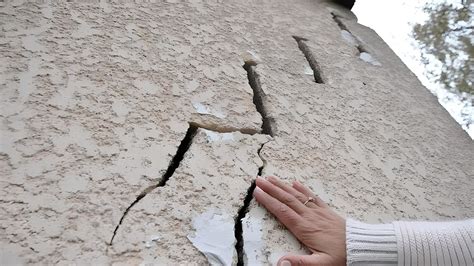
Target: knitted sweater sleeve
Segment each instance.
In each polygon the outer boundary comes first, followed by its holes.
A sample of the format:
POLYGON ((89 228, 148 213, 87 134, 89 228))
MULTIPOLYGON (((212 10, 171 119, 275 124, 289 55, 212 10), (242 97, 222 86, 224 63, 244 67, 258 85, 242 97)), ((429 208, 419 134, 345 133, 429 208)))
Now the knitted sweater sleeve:
POLYGON ((368 224, 349 219, 346 221, 346 233, 347 265, 473 265, 473 260, 474 250, 473 246, 474 232, 474 220, 447 222, 395 222, 388 224, 368 224))

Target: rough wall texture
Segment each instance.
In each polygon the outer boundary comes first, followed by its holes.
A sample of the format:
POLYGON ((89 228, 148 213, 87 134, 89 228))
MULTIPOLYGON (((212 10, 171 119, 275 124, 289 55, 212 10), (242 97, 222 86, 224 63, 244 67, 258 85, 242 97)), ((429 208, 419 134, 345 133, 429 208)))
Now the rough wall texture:
POLYGON ((1 177, 0 238, 2 263, 15 262, 51 264, 91 263, 109 264, 114 263, 201 264, 205 262, 263 264, 273 263, 281 254, 291 251, 307 252, 267 212, 250 200, 255 175, 277 175, 288 180, 297 179, 307 184, 342 214, 372 222, 405 219, 445 220, 474 216, 472 203, 474 146, 472 141, 379 37, 371 30, 358 24, 350 11, 323 1, 191 1, 158 1, 154 3, 0 2, 0 73, 1 129, 0 170, 1 177))

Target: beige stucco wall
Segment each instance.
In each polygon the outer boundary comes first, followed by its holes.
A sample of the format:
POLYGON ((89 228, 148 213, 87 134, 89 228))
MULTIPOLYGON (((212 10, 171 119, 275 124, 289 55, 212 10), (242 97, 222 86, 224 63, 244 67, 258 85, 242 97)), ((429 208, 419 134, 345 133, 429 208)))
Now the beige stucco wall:
POLYGON ((204 1, 156 1, 152 3, 102 3, 10 1, 0 3, 0 91, 1 125, 0 172, 1 176, 0 239, 2 262, 122 264, 202 264, 208 260, 197 248, 200 237, 222 249, 204 251, 223 263, 238 262, 234 236, 243 240, 243 261, 252 264, 272 264, 280 255, 290 251, 306 252, 268 213, 252 201, 243 223, 243 232, 234 232, 235 223, 257 173, 305 182, 341 214, 370 222, 410 219, 447 220, 473 216, 474 144, 466 134, 381 39, 371 30, 358 24, 351 12, 320 1, 204 1), (323 83, 316 83, 307 59, 317 68, 323 83), (262 132, 262 116, 266 126, 262 132))

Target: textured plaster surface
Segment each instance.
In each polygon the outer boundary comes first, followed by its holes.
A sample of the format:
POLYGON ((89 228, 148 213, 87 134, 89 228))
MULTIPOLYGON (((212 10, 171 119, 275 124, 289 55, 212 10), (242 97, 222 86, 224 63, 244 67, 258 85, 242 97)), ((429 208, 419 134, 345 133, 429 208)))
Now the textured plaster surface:
MULTIPOLYGON (((113 244, 109 251, 114 260, 127 263, 132 262, 140 263, 136 258, 145 258, 145 263, 150 262, 177 262, 185 264, 194 263, 201 264, 206 261, 203 255, 187 241, 187 236, 195 231, 192 220, 205 213, 216 209, 216 214, 235 217, 250 186, 259 168, 263 163, 259 157, 257 151, 262 144, 269 140, 269 136, 259 135, 250 136, 239 133, 232 133, 232 139, 222 140, 209 140, 204 132, 199 131, 194 141, 177 171, 164 187, 158 188, 150 193, 129 212, 118 232, 113 244), (154 235, 160 237, 151 247, 146 247, 148 238, 154 235)), ((226 233, 233 237, 233 217, 231 230, 226 233)), ((230 247, 233 251, 235 243, 230 247)), ((221 238, 228 238, 224 234, 221 238)))
MULTIPOLYGON (((187 238, 196 232, 192 221, 209 211, 235 219, 250 185, 260 168, 265 175, 277 175, 285 179, 303 181, 341 214, 371 222, 411 219, 447 220, 474 216, 472 204, 474 144, 437 101, 373 31, 357 23, 351 12, 322 1, 289 1, 158 1, 154 3, 102 3, 8 1, 0 3, 0 130, 1 134, 0 149, 0 241, 2 262, 122 264, 203 264, 207 259, 187 238), (248 56, 248 51, 259 58, 255 71, 259 78, 267 119, 272 122, 273 137, 261 134, 262 118, 254 103, 254 93, 248 82, 241 55, 248 56), (151 189, 161 181, 187 132, 190 123, 199 128, 179 166, 164 186, 151 189), (309 72, 308 53, 320 68, 309 72), (293 36, 304 38, 305 55, 293 36), (319 73, 324 83, 314 82, 314 71, 319 73), (145 191, 146 195, 125 211, 145 191)), ((243 223, 245 262, 266 264, 274 262, 283 254, 290 251, 306 252, 294 238, 261 207, 252 202, 243 223)))

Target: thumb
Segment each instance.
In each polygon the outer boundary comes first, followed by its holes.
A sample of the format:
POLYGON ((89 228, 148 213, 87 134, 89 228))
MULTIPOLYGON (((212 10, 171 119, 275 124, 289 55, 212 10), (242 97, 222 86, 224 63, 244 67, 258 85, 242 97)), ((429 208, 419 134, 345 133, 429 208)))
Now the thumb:
POLYGON ((307 255, 302 255, 290 254, 285 256, 281 258, 280 259, 277 264, 279 266, 290 266, 323 265, 330 265, 330 256, 326 254, 322 253, 313 253, 315 254, 307 255))

